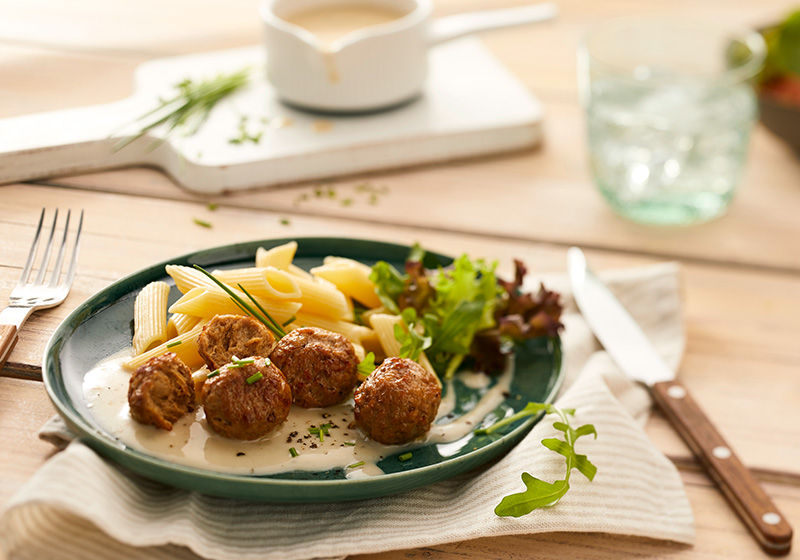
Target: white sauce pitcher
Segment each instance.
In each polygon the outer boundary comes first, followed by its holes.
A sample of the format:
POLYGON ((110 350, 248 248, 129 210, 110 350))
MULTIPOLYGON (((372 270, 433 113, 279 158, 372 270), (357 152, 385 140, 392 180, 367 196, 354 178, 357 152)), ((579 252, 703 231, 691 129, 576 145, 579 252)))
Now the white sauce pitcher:
POLYGON ((312 110, 332 112, 361 112, 387 108, 410 101, 421 93, 428 68, 428 48, 438 43, 480 31, 543 21, 553 18, 557 11, 554 4, 547 3, 504 9, 468 13, 435 19, 431 18, 432 0, 266 0, 261 6, 261 16, 264 22, 267 53, 267 76, 282 100, 290 104, 312 110), (398 16, 386 22, 354 30, 329 43, 323 42, 311 31, 287 21, 300 14, 344 5, 349 6, 363 6, 395 12, 398 16))

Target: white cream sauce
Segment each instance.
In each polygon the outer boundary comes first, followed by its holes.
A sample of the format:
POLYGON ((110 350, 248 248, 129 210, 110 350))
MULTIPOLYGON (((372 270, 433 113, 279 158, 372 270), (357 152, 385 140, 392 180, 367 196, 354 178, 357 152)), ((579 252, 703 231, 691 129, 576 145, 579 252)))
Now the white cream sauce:
POLYGON ((374 5, 358 4, 338 4, 329 6, 324 6, 302 12, 282 18, 286 21, 303 28, 312 33, 320 42, 329 45, 351 33, 372 26, 384 24, 404 16, 405 13, 374 5))
POLYGON ((281 18, 286 21, 302 28, 312 33, 319 42, 318 49, 323 58, 328 80, 332 85, 341 81, 335 55, 340 46, 336 42, 354 32, 367 28, 388 23, 406 15, 407 13, 378 6, 362 4, 337 4, 329 6, 324 6, 281 18))
MULTIPOLYGON (((281 427, 266 437, 252 442, 225 438, 213 432, 206 422, 202 408, 176 422, 170 432, 138 423, 131 418, 127 398, 130 373, 120 364, 131 355, 127 352, 105 360, 85 375, 83 386, 84 396, 91 413, 102 428, 125 445, 171 462, 213 471, 240 474, 269 474, 288 471, 323 471, 335 468, 344 468, 347 478, 358 478, 383 474, 377 463, 387 456, 430 443, 452 443, 471 433, 484 417, 504 400, 510 388, 513 368, 511 364, 468 413, 448 421, 455 407, 455 396, 452 383, 448 386, 440 407, 437 422, 433 425, 426 438, 401 446, 386 446, 364 437, 358 429, 349 427, 353 422, 352 399, 340 405, 325 408, 308 409, 292 406, 289 417, 281 427), (328 424, 328 433, 322 439, 308 431, 319 426, 328 424), (298 456, 292 456, 289 448, 294 448, 298 456), (359 466, 347 468, 361 462, 359 466)), ((489 378, 483 373, 462 372, 460 381, 469 387, 489 387, 489 378)))

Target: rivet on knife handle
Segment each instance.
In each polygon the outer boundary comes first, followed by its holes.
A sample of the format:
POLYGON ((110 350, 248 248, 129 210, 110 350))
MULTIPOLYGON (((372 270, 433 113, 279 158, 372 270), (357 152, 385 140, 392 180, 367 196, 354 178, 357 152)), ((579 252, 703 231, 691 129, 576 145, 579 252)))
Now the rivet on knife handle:
POLYGON ((791 549, 792 528, 753 475, 741 462, 682 385, 673 381, 657 382, 652 387, 652 396, 715 481, 766 552, 775 555, 787 554, 791 549))
POLYGON ((17 327, 14 325, 4 325, 0 325, 0 370, 2 370, 5 365, 7 359, 15 345, 18 339, 17 332, 17 327))

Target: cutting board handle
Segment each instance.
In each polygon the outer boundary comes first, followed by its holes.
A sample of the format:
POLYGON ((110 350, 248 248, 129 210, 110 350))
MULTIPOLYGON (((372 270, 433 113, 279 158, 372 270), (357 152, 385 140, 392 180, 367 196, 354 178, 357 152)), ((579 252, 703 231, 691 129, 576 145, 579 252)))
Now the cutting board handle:
POLYGON ((72 174, 133 165, 156 164, 157 155, 146 149, 148 143, 145 139, 130 144, 118 152, 114 148, 122 136, 120 132, 124 126, 129 124, 132 115, 142 114, 147 106, 145 101, 137 96, 116 102, 102 105, 27 115, 0 120, 0 185, 51 176, 72 174))
POLYGON ((715 481, 766 552, 773 555, 785 555, 790 551, 793 532, 786 519, 763 489, 750 470, 743 464, 690 395, 685 387, 674 381, 655 383, 652 388, 653 398, 692 450, 715 481))

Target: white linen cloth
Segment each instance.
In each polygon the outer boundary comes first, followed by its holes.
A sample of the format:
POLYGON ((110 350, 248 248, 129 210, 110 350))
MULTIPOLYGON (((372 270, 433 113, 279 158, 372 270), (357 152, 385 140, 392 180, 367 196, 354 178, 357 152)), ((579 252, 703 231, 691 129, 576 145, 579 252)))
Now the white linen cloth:
MULTIPOLYGON (((11 559, 176 559, 299 560, 414 548, 489 536, 551 532, 596 532, 647 537, 691 544, 694 540, 693 516, 680 477, 672 463, 654 447, 643 430, 652 403, 645 389, 625 379, 598 345, 576 308, 563 278, 548 278, 545 285, 562 293, 564 304, 566 379, 556 405, 577 410, 572 426, 594 423, 599 437, 581 437, 575 447, 598 467, 593 483, 573 470, 568 494, 554 507, 540 509, 518 519, 496 517, 494 509, 504 495, 523 491, 521 472, 551 482, 564 476, 564 458, 540 445, 543 438, 556 436, 552 415, 545 417, 511 452, 488 468, 398 495, 355 502, 328 504, 270 504, 217 498, 170 487, 125 474, 78 441, 67 442, 73 438, 59 418, 52 421, 41 431, 41 437, 67 446, 52 458, 11 498, 0 518, 0 549, 11 559)), ((681 317, 679 267, 670 263, 603 275, 672 368, 677 368, 685 345, 681 317)), ((526 286, 537 290, 538 281, 526 286)))

